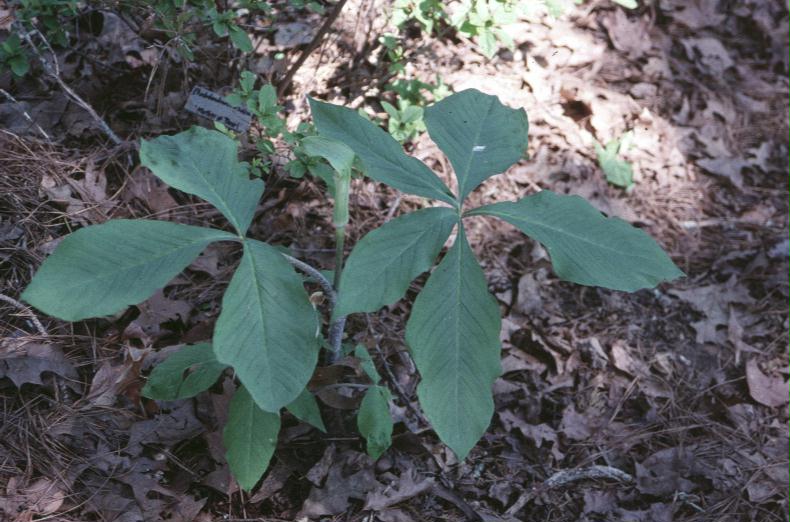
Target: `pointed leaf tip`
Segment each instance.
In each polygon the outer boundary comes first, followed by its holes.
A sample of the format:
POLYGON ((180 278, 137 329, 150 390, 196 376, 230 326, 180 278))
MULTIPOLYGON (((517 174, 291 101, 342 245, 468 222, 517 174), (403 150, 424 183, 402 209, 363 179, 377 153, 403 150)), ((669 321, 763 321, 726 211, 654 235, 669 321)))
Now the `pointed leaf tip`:
POLYGON ((406 154, 400 144, 386 132, 351 109, 309 98, 309 102, 314 122, 320 135, 344 143, 360 158, 367 176, 404 192, 444 201, 453 205, 457 204, 453 194, 432 170, 419 160, 406 154))
POLYGON ((430 136, 452 163, 459 186, 459 201, 463 199, 487 178, 504 172, 522 157, 527 148, 528 118, 524 109, 513 109, 502 104, 497 97, 485 94, 474 89, 468 89, 452 95, 427 108, 425 112, 425 122, 430 136))
POLYGON ((467 213, 467 215, 491 215, 503 219, 545 246, 549 254, 555 271, 560 278, 583 285, 599 286, 616 290, 631 292, 684 276, 684 274, 654 240, 645 232, 616 217, 606 217, 581 197, 561 195, 545 190, 515 202, 505 202, 484 206, 467 213))
POLYGON ((141 143, 140 154, 141 164, 149 168, 155 175, 174 188, 199 197, 211 203, 229 220, 240 235, 244 235, 251 222, 264 188, 263 180, 250 180, 247 167, 238 161, 236 142, 220 132, 197 127, 172 136, 161 136, 141 143))

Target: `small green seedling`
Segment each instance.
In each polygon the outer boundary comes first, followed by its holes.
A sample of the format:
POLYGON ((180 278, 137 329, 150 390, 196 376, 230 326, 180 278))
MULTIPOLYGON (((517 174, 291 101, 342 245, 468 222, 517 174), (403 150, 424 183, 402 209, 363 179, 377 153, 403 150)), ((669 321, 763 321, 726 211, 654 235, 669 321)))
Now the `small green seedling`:
POLYGON ((278 104, 276 89, 272 84, 264 84, 258 89, 254 89, 258 77, 250 71, 243 71, 240 76, 239 87, 225 98, 231 104, 246 107, 256 119, 260 133, 256 138, 255 142, 259 155, 252 160, 253 173, 260 176, 262 171, 271 167, 270 157, 277 154, 276 142, 280 141, 286 145, 292 158, 283 166, 292 178, 301 178, 308 173, 330 184, 333 176, 331 168, 319 157, 308 154, 301 142, 307 137, 315 134, 313 126, 306 122, 301 122, 294 131, 288 130, 285 118, 282 115, 283 107, 278 104))
MULTIPOLYGON (((335 305, 326 344, 337 358, 346 314, 375 311, 403 297, 414 278, 434 268, 414 303, 406 328, 406 341, 422 378, 416 394, 437 435, 462 459, 488 428, 494 411, 492 384, 500 374, 500 311, 466 237, 464 221, 479 215, 501 218, 544 245, 560 278, 570 281, 626 291, 648 288, 683 275, 652 238, 618 218, 606 218, 581 198, 543 191, 512 202, 500 202, 464 211, 465 198, 488 177, 504 172, 525 154, 528 125, 526 112, 505 107, 494 97, 469 89, 453 95, 425 109, 426 130, 453 165, 459 190, 455 194, 424 163, 407 155, 393 137, 349 108, 309 100, 319 136, 304 139, 306 151, 327 161, 334 170, 331 187, 337 243, 333 286, 317 270, 246 234, 263 192, 263 180, 249 178, 249 167, 237 159, 237 143, 222 133, 199 128, 141 143, 140 161, 168 185, 211 202, 228 220, 234 232, 153 220, 116 220, 83 228, 66 237, 40 268, 21 298, 46 313, 70 321, 113 315, 148 298, 190 264, 207 245, 218 240, 240 243, 243 255, 225 293, 211 343, 183 347, 153 370, 143 394, 157 400, 185 399, 207 389, 230 367, 240 383, 231 401, 223 438, 231 471, 244 489, 250 490, 262 476, 275 449, 282 408, 319 429, 325 430, 315 398, 306 388, 318 360, 320 323, 295 266, 324 282, 335 305), (342 254, 348 211, 349 180, 356 156, 367 176, 404 192, 434 200, 438 204, 399 217, 368 233, 356 244, 345 263, 342 254), (434 263, 454 229, 455 242, 435 268, 434 263)), ((360 407, 357 423, 370 455, 377 458, 389 447, 392 429, 389 407, 391 398, 364 347, 358 346, 354 352, 370 382, 360 407)))
POLYGON ((633 168, 631 164, 623 159, 622 156, 628 149, 633 139, 633 130, 625 133, 618 139, 612 140, 607 143, 605 148, 596 143, 595 148, 599 165, 603 171, 608 182, 614 185, 628 189, 634 185, 633 178, 633 168))
POLYGON ((22 77, 30 70, 30 64, 27 54, 22 45, 21 40, 18 35, 12 34, 0 44, 0 72, 4 66, 9 68, 16 77, 22 77))

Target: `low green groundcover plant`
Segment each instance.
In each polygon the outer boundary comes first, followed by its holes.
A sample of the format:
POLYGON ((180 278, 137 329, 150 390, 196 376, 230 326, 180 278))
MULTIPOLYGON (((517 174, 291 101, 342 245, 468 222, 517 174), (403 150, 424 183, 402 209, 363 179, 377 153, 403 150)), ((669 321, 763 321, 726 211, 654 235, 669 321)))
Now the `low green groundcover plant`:
MULTIPOLYGON (((464 223, 475 216, 494 216, 514 226, 546 247, 557 275, 567 281, 631 292, 683 275, 649 235, 617 218, 604 216, 579 196, 558 195, 547 190, 519 199, 464 210, 464 199, 487 178, 503 172, 525 155, 528 125, 526 112, 503 106, 496 97, 466 89, 426 108, 424 118, 428 133, 452 163, 458 183, 456 195, 425 164, 407 154, 393 137, 349 108, 310 100, 318 136, 307 139, 310 153, 325 158, 337 172, 330 191, 335 200, 335 225, 340 232, 348 220, 347 189, 352 167, 358 163, 366 176, 395 188, 440 203, 393 219, 360 239, 344 264, 341 256, 335 267, 336 302, 332 314, 333 327, 349 314, 375 311, 402 298, 415 277, 432 269, 447 239, 456 231, 454 243, 435 268, 414 303, 406 328, 406 341, 422 378, 416 394, 438 437, 463 460, 489 426, 494 410, 492 384, 500 374, 500 311, 466 237, 464 223)), ((66 237, 41 266, 22 298, 45 313, 70 321, 115 314, 148 298, 190 264, 208 244, 217 241, 239 242, 244 252, 224 296, 211 343, 183 347, 153 369, 143 393, 154 400, 174 400, 190 397, 212 386, 229 366, 240 384, 231 402, 224 438, 228 463, 239 484, 249 491, 262 476, 275 449, 282 408, 320 429, 325 430, 315 397, 306 387, 317 364, 321 341, 321 323, 292 260, 275 247, 246 235, 263 191, 263 180, 250 178, 249 166, 237 160, 237 143, 222 133, 195 127, 182 133, 141 142, 140 161, 168 185, 211 202, 228 220, 234 232, 153 220, 115 220, 81 229, 66 237)), ((392 428, 388 407, 391 398, 364 346, 353 352, 371 381, 361 405, 357 425, 375 459, 389 447, 392 428)))

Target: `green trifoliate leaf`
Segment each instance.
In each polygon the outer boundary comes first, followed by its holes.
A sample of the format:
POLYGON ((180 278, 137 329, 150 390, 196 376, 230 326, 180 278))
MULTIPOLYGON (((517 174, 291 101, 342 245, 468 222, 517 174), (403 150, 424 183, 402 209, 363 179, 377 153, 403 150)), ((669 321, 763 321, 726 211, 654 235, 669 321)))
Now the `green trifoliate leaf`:
POLYGON ((223 298, 221 312, 215 327, 213 345, 218 360, 231 366, 258 405, 266 411, 275 412, 294 401, 304 389, 315 368, 319 347, 316 332, 318 328, 317 315, 310 302, 301 278, 275 248, 261 242, 247 239, 244 244, 244 254, 223 298))
POLYGON ((367 391, 359 409, 357 420, 358 429, 366 440, 367 453, 374 459, 378 459, 390 446, 393 427, 393 423, 389 411, 389 403, 391 399, 391 395, 388 389, 382 386, 372 386, 367 391))
POLYGON ((581 197, 561 195, 545 190, 515 202, 503 202, 485 206, 471 211, 467 215, 491 215, 503 219, 542 244, 548 251, 555 271, 560 278, 584 285, 599 286, 629 292, 656 286, 660 282, 674 279, 684 275, 655 241, 643 231, 616 217, 607 218, 581 197))
POLYGON ((459 186, 459 202, 463 199, 482 182, 491 176, 504 172, 522 157, 527 146, 528 119, 524 109, 512 109, 502 104, 497 97, 484 94, 474 89, 469 89, 452 95, 427 108, 425 112, 425 122, 430 136, 447 156, 452 163, 459 186))
POLYGON ((370 232, 359 241, 348 258, 341 281, 336 316, 359 312, 372 312, 384 306, 392 304, 403 297, 411 281, 421 273, 431 268, 458 219, 458 214, 451 209, 444 207, 423 209, 399 217, 370 232))
POLYGON ((177 400, 192 397, 212 386, 228 366, 217 361, 210 344, 203 343, 190 346, 185 346, 167 357, 164 361, 157 365, 151 373, 141 393, 146 397, 157 400, 177 400))
POLYGON ((366 347, 359 343, 354 350, 355 357, 360 360, 360 363, 363 370, 375 385, 381 380, 381 377, 377 370, 373 361, 366 347))
POLYGON ((67 236, 44 262, 23 294, 22 299, 48 314, 69 321, 115 314, 128 306, 142 302, 167 283, 187 266, 212 241, 238 239, 231 234, 222 231, 162 221, 142 220, 112 220, 103 224, 86 227, 67 236))
POLYGON ((313 426, 323 432, 327 432, 321 416, 319 407, 313 395, 309 390, 305 389, 294 401, 287 406, 288 411, 300 420, 313 426))
POLYGON ((280 427, 280 413, 271 413, 260 409, 246 389, 242 386, 237 389, 230 403, 227 423, 223 432, 223 443, 226 449, 226 458, 232 473, 241 487, 247 491, 252 489, 266 470, 277 444, 277 438, 280 427))
POLYGON ((339 141, 347 145, 360 158, 367 176, 408 193, 441 200, 455 205, 455 199, 451 192, 437 176, 422 162, 407 155, 395 139, 371 122, 362 117, 351 109, 310 99, 311 110, 316 127, 320 135, 339 141))
POLYGON ((343 175, 350 175, 354 159, 354 152, 344 144, 335 140, 321 136, 308 136, 302 140, 302 144, 308 154, 326 159, 339 174, 343 175))
POLYGON ((417 391, 420 404, 441 440, 455 452, 459 459, 463 459, 487 429, 494 411, 492 384, 500 374, 500 317, 498 305, 488 291, 485 277, 461 229, 454 245, 430 277, 415 302, 407 325, 406 338, 421 376, 421 382, 417 391))
POLYGON ((149 141, 142 140, 140 152, 141 163, 167 184, 177 189, 197 196, 211 203, 229 220, 240 235, 244 235, 251 222, 255 210, 264 188, 263 180, 249 180, 248 168, 237 160, 237 142, 220 132, 197 127, 193 127, 187 131, 171 136, 162 136, 149 141))

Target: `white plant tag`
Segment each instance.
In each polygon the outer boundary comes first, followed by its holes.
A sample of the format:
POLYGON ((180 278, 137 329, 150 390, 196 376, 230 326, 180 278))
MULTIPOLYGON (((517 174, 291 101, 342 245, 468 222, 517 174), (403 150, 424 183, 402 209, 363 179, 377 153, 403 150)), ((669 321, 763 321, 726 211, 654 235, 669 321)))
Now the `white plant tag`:
POLYGON ((242 133, 247 131, 251 123, 252 114, 247 109, 229 104, 222 96, 201 87, 195 86, 191 92, 186 104, 185 109, 190 112, 199 116, 221 123, 231 130, 242 133))

